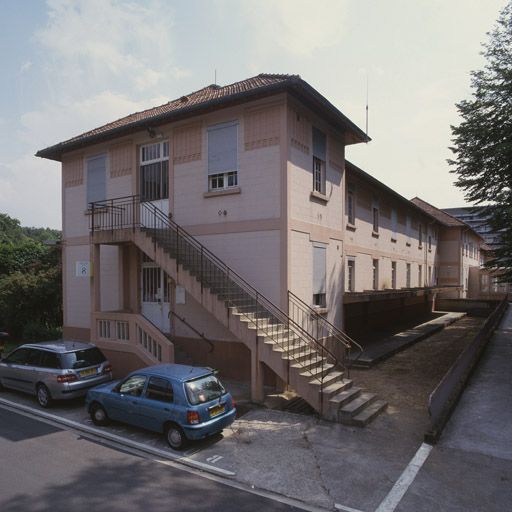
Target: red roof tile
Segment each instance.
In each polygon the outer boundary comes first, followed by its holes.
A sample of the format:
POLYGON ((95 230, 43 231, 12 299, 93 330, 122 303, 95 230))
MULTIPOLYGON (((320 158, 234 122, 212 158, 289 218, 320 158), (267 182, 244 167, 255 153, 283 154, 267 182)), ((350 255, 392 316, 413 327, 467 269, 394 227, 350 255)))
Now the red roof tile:
POLYGON ((307 99, 318 108, 329 112, 332 118, 347 129, 352 134, 352 142, 362 142, 366 140, 366 135, 353 123, 314 89, 297 75, 277 74, 261 74, 226 86, 210 85, 199 90, 159 106, 135 113, 81 134, 58 144, 39 151, 36 155, 45 158, 60 160, 64 152, 73 150, 84 145, 94 143, 137 130, 164 123, 181 116, 196 115, 201 108, 220 108, 231 102, 250 96, 255 96, 259 93, 264 94, 275 94, 288 90, 293 90, 299 95, 307 99))

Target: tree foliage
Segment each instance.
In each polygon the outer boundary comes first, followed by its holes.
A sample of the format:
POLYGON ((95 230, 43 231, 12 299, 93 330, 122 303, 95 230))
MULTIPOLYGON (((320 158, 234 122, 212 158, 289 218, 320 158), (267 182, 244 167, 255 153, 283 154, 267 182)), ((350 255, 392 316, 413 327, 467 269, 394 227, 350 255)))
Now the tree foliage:
POLYGON ((21 228, 19 221, 4 214, 0 214, 0 327, 7 330, 14 338, 40 340, 58 337, 62 321, 62 276, 60 247, 42 245, 41 240, 60 238, 60 231, 44 228, 21 228))
POLYGON ((456 185, 464 190, 466 199, 476 205, 485 205, 491 229, 500 233, 502 246, 495 251, 495 257, 487 264, 490 268, 503 270, 502 277, 504 281, 512 281, 512 0, 502 11, 493 30, 488 33, 488 41, 483 44, 482 54, 486 60, 485 68, 471 73, 472 98, 468 100, 463 100, 456 105, 462 120, 459 126, 452 126, 452 136, 454 159, 448 161, 457 175, 456 185))

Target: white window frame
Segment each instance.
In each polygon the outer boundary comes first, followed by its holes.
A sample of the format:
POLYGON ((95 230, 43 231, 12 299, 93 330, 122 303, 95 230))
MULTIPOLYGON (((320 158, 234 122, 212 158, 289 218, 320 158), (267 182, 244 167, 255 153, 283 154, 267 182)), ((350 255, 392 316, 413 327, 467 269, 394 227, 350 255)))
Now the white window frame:
MULTIPOLYGON (((313 146, 312 155, 313 185, 313 191, 323 195, 327 194, 326 193, 326 160, 323 159, 318 155, 316 155, 313 146)), ((319 133, 321 133, 325 139, 325 159, 327 158, 327 137, 326 133, 316 127, 312 127, 312 134, 313 140, 315 130, 319 133)))
POLYGON ((391 287, 392 289, 396 289, 397 287, 397 263, 396 261, 392 261, 391 264, 391 287))
POLYGON ((327 285, 327 244, 316 242, 312 243, 313 253, 313 285, 312 304, 313 308, 317 308, 322 309, 327 307, 326 299, 327 285), (314 255, 315 253, 315 249, 321 250, 324 258, 324 265, 323 286, 321 286, 324 292, 315 290, 315 276, 314 263, 315 259, 314 255))
POLYGON ((164 165, 160 165, 160 170, 159 189, 157 194, 153 194, 157 191, 153 189, 151 196, 155 195, 158 197, 151 197, 144 193, 143 176, 143 167, 150 165, 166 162, 169 162, 169 140, 162 140, 164 141, 151 142, 141 145, 139 149, 139 175, 140 193, 141 201, 154 201, 169 198, 169 163, 166 170, 164 165), (166 177, 166 180, 163 179, 165 173, 166 177), (157 150, 155 151, 149 148, 154 148, 157 150), (149 153, 149 159, 147 154, 147 153, 149 153))
POLYGON ((372 259, 372 289, 374 290, 378 290, 379 288, 379 259, 372 259))
POLYGON ((411 286, 411 263, 406 263, 406 288, 410 288, 411 286))
POLYGON ((214 192, 232 189, 238 187, 238 182, 240 150, 239 140, 240 136, 239 124, 236 120, 216 124, 208 126, 207 131, 207 163, 208 185, 208 192, 214 192), (217 173, 210 173, 208 157, 209 153, 209 133, 217 129, 228 128, 227 127, 236 126, 236 168, 224 170, 223 172, 217 173))

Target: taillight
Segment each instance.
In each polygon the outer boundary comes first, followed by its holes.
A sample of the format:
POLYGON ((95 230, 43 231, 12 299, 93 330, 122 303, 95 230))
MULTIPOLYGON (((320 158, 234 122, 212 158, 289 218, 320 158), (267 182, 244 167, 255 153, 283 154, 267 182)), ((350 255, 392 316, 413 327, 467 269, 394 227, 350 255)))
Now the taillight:
POLYGON ((108 364, 110 365, 108 365, 103 368, 103 373, 105 374, 111 372, 112 372, 112 365, 108 364))
POLYGON ((234 399, 235 398, 231 398, 232 406, 233 409, 236 408, 236 403, 234 399))
POLYGON ((187 411, 187 422, 190 424, 197 424, 200 422, 199 413, 196 411, 187 411))
POLYGON ((57 378, 57 382, 62 383, 66 383, 73 382, 77 380, 77 376, 74 374, 67 374, 63 375, 58 375, 57 378))

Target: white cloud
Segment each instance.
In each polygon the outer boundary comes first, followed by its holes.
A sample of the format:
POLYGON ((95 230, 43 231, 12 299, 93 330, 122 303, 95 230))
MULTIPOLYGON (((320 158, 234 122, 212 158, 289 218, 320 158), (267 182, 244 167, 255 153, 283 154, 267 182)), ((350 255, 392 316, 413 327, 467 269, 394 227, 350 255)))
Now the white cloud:
POLYGON ((257 33, 259 44, 267 49, 278 46, 293 56, 298 57, 309 56, 319 49, 333 46, 341 41, 347 8, 345 3, 338 0, 318 0, 313 3, 309 0, 281 0, 277 2, 269 0, 254 2, 241 2, 242 14, 257 33))
POLYGON ((50 81, 56 89, 56 94, 67 94, 72 89, 85 95, 109 88, 124 91, 130 90, 145 92, 153 90, 182 74, 182 70, 175 68, 172 35, 174 20, 173 12, 168 3, 160 0, 151 0, 143 4, 135 1, 103 0, 48 0, 48 25, 35 34, 35 40, 41 45, 47 57, 46 64, 50 81))

